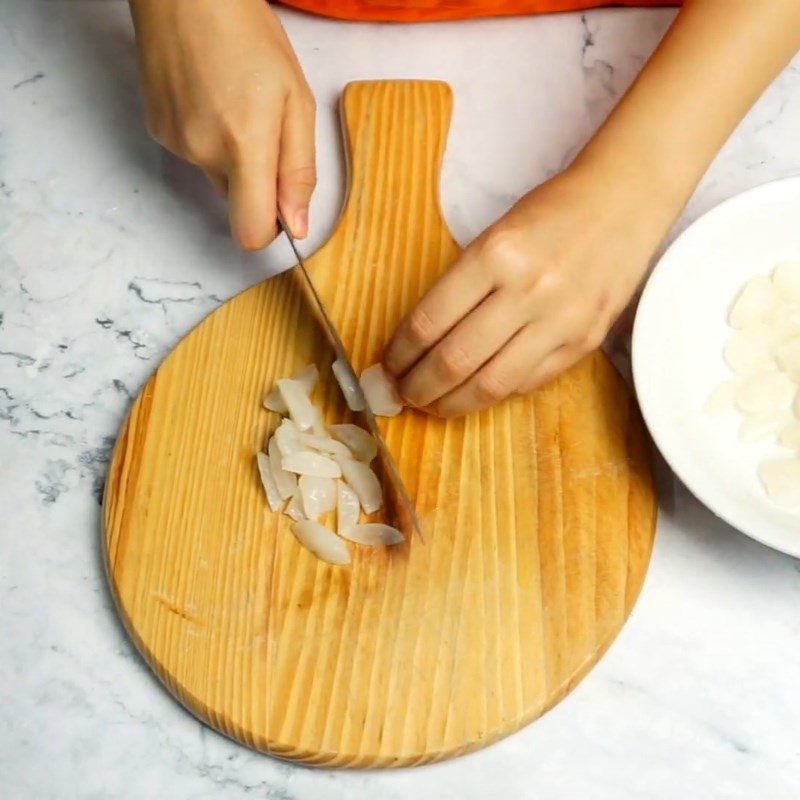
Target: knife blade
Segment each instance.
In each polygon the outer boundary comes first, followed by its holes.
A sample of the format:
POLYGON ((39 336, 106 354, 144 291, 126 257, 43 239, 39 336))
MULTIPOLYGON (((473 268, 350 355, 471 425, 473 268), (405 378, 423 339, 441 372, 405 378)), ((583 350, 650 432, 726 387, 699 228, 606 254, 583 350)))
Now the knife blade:
POLYGON ((331 319, 301 256, 289 228, 280 212, 278 212, 278 223, 286 237, 297 261, 297 266, 309 291, 312 300, 318 312, 324 328, 337 358, 348 374, 348 380, 355 389, 369 431, 376 441, 380 457, 391 486, 410 525, 424 543, 424 538, 419 520, 394 460, 382 435, 374 415, 367 402, 357 376, 351 364, 342 341, 334 324, 331 319))

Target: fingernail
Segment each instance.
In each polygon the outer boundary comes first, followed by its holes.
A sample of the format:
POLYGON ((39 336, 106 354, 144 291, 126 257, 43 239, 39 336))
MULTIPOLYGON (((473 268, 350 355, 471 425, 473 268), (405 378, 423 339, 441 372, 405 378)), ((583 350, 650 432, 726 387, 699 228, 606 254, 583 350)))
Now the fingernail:
POLYGON ((295 214, 293 228, 295 237, 303 239, 307 235, 309 218, 307 209, 302 209, 295 214))

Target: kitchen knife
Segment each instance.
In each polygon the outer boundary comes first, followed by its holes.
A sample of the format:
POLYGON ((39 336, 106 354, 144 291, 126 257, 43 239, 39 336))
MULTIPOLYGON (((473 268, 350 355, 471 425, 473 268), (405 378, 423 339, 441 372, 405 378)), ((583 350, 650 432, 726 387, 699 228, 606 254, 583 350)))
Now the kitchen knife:
POLYGON ((354 387, 366 421, 368 430, 376 441, 379 453, 391 486, 399 502, 404 522, 412 527, 424 543, 424 538, 418 518, 395 462, 378 427, 375 417, 367 402, 362 389, 337 330, 330 317, 298 250, 293 236, 281 213, 278 211, 278 222, 289 243, 297 262, 297 268, 301 274, 338 360, 346 372, 350 385, 354 387))

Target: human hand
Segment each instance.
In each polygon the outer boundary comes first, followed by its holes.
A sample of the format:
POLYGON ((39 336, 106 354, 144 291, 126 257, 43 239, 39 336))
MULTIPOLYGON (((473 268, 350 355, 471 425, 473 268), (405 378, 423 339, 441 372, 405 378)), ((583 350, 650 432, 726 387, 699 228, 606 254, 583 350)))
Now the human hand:
POLYGON ((609 328, 626 306, 641 279, 652 256, 678 209, 648 194, 649 187, 593 171, 576 169, 562 174, 533 190, 466 249, 454 266, 441 277, 400 324, 383 357, 387 370, 397 378, 400 394, 409 404, 447 418, 480 410, 511 396, 527 394, 600 346, 609 328))
POLYGON ((228 196, 231 231, 241 247, 250 251, 266 246, 277 234, 276 212, 279 208, 296 238, 307 235, 309 202, 316 182, 314 140, 315 103, 299 63, 277 17, 264 0, 238 0, 224 3, 217 0, 130 0, 136 31, 147 124, 152 136, 173 153, 202 168, 218 190, 228 196))

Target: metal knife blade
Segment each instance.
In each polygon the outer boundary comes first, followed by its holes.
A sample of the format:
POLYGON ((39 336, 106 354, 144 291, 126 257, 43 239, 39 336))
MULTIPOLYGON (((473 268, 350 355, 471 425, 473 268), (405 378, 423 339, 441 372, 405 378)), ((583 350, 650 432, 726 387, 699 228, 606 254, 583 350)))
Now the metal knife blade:
POLYGON ((359 382, 337 330, 333 323, 299 252, 294 239, 281 213, 278 211, 278 222, 289 243, 297 262, 297 267, 300 271, 307 286, 337 358, 345 367, 349 378, 357 393, 369 431, 376 441, 379 453, 390 482, 408 522, 424 543, 424 538, 419 520, 394 460, 381 433, 374 415, 369 407, 359 382))

